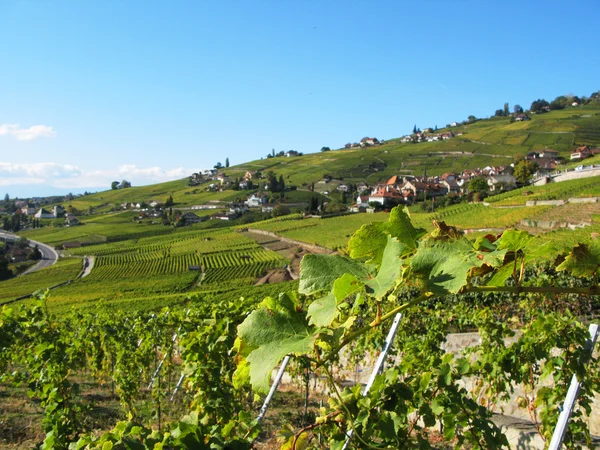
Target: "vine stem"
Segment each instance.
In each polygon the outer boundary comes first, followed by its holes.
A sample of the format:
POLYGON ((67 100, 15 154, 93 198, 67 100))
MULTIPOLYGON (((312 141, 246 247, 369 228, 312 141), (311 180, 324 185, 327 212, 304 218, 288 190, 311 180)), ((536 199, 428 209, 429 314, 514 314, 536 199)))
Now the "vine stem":
POLYGON ((296 450, 297 440, 299 439, 300 435, 304 433, 312 430, 323 425, 328 424, 329 420, 330 420, 343 413, 341 410, 336 410, 326 416, 326 420, 320 423, 314 423, 304 427, 297 432, 294 436, 292 444, 292 450, 296 450))

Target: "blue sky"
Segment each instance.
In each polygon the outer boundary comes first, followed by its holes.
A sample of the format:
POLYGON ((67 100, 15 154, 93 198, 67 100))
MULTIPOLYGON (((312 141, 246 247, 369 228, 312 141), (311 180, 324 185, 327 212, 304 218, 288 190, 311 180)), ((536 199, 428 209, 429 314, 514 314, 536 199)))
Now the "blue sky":
POLYGON ((211 1, 105 0, 19 1, 0 1, 0 40, 3 44, 0 69, 0 192, 19 197, 107 189, 111 181, 126 178, 135 186, 179 178, 229 158, 232 165, 261 157, 272 151, 295 149, 309 154, 325 146, 337 148, 368 135, 387 140, 410 132, 415 124, 422 128, 465 119, 469 115, 487 117, 506 102, 527 107, 537 98, 551 99, 564 94, 589 95, 599 89, 600 58, 597 31, 590 19, 599 17, 600 1, 552 2, 433 1, 429 2, 365 1, 211 1))

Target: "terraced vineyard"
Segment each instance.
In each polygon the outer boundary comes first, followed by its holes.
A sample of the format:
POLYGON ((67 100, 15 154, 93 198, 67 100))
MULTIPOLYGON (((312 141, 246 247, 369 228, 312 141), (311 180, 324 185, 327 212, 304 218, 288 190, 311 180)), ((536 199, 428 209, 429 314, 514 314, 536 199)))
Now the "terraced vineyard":
POLYGON ((25 295, 31 294, 39 289, 44 290, 52 286, 74 279, 82 271, 82 260, 79 258, 60 259, 56 264, 42 270, 1 282, 0 285, 0 304, 25 295))
POLYGON ((590 197, 600 195, 600 189, 599 187, 600 177, 592 177, 572 180, 547 184, 542 186, 529 186, 486 198, 486 201, 497 206, 524 205, 527 201, 538 200, 548 200, 565 199, 571 197, 590 197))
POLYGON ((509 228, 518 225, 521 220, 539 215, 552 208, 551 206, 546 206, 503 208, 496 208, 479 204, 468 204, 464 205, 457 205, 449 208, 445 208, 442 212, 429 215, 429 220, 441 220, 451 224, 461 229, 502 228, 509 228))
POLYGON ((200 269, 205 273, 204 284, 234 279, 243 279, 246 283, 254 279, 270 268, 283 266, 286 261, 276 253, 262 248, 256 242, 240 233, 226 229, 214 231, 177 233, 166 237, 145 238, 133 241, 125 241, 113 244, 102 244, 97 246, 75 249, 72 254, 95 254, 94 267, 88 279, 92 281, 101 280, 118 280, 123 278, 150 277, 175 274, 181 274, 200 269))

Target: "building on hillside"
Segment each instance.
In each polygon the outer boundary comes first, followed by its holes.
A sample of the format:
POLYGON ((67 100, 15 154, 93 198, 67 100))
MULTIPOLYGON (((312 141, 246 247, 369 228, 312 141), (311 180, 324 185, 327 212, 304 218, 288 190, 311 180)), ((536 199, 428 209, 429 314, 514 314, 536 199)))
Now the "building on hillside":
POLYGON ((361 147, 378 145, 379 144, 379 140, 377 138, 373 137, 374 138, 369 137, 365 137, 361 139, 360 144, 361 147))
POLYGON ((187 212, 180 217, 179 221, 183 223, 185 226, 190 225, 192 225, 196 223, 202 222, 204 219, 198 216, 192 212, 187 212))
POLYGON ((257 171, 255 170, 249 170, 245 172, 244 178, 247 180, 251 180, 255 178, 257 173, 257 171))
POLYGON ((240 215, 245 213, 248 212, 248 205, 244 203, 238 203, 234 202, 230 204, 230 208, 229 211, 231 214, 235 214, 240 215))
POLYGON ((369 203, 374 202, 381 204, 384 207, 392 207, 405 202, 403 195, 399 192, 392 186, 384 186, 380 188, 375 192, 371 194, 368 199, 369 203))
POLYGON ((71 214, 67 214, 65 217, 65 226, 67 227, 79 225, 80 223, 78 218, 71 214))
POLYGON ((454 178, 450 179, 441 180, 439 184, 442 188, 446 189, 448 195, 449 194, 456 194, 460 193, 461 189, 457 182, 454 178))
POLYGON ((588 146, 583 146, 578 148, 573 152, 572 152, 570 156, 570 160, 579 160, 584 159, 592 155, 588 146))
POLYGON ((55 215, 49 211, 43 208, 41 208, 35 213, 34 217, 44 219, 51 219, 55 218, 55 215))
POLYGON ((248 207, 260 207, 265 204, 266 204, 268 200, 268 196, 264 195, 260 195, 252 194, 245 202, 248 207))
POLYGON ((489 176, 486 180, 490 191, 493 192, 509 190, 516 188, 516 178, 511 175, 495 175, 489 176))
POLYGON ((519 114, 515 116, 515 121, 526 121, 531 119, 525 114, 519 114))
POLYGON ((35 205, 31 203, 28 203, 21 208, 21 213, 25 215, 33 215, 36 213, 37 209, 35 205))
POLYGON ((539 151, 538 153, 540 158, 547 158, 556 159, 560 156, 558 151, 545 148, 545 149, 539 151))
POLYGON ((55 217, 56 218, 60 218, 64 216, 65 212, 64 208, 60 205, 57 205, 53 207, 53 213, 55 217))

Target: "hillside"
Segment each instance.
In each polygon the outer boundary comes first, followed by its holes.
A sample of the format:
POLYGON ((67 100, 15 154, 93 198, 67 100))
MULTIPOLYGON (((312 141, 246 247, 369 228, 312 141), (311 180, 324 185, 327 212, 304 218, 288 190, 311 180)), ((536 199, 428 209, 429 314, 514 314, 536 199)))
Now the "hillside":
MULTIPOLYGON (((567 159, 572 149, 583 145, 600 146, 600 104, 594 103, 585 106, 554 111, 543 114, 530 114, 531 120, 512 123, 509 117, 495 117, 453 127, 440 129, 436 133, 451 132, 456 136, 446 141, 411 143, 403 143, 400 138, 387 140, 383 145, 354 149, 343 149, 292 157, 280 157, 260 159, 229 167, 220 171, 231 178, 242 178, 248 170, 272 171, 278 176, 282 175, 287 185, 294 185, 301 189, 306 188, 322 179, 324 175, 329 175, 335 180, 327 186, 316 186, 315 190, 322 192, 332 190, 342 180, 346 183, 356 184, 362 182, 373 184, 387 179, 394 175, 422 175, 425 171, 429 176, 484 167, 488 165, 507 165, 524 156, 531 151, 548 148, 558 151, 560 156, 567 159)), ((87 211, 90 206, 103 212, 126 202, 165 201, 170 194, 179 208, 214 201, 233 201, 246 196, 249 192, 228 190, 220 192, 205 192, 208 182, 198 186, 190 187, 187 178, 160 184, 101 192, 74 199, 69 203, 81 211, 87 211)), ((300 196, 297 201, 306 201, 311 195, 300 196)))

